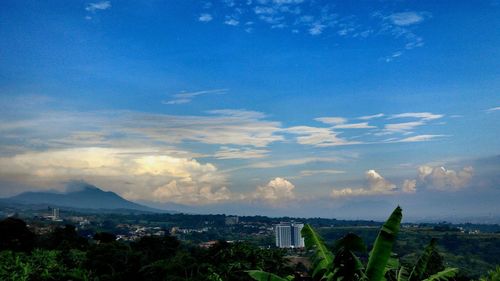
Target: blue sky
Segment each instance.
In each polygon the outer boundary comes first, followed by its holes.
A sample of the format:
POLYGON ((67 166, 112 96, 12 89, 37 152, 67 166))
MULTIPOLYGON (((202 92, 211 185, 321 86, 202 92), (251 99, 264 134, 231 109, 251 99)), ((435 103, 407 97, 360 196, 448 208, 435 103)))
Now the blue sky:
POLYGON ((499 216, 500 210, 490 198, 499 196, 500 35, 496 30, 500 22, 500 3, 494 1, 356 1, 268 0, 236 1, 1 1, 0 15, 0 196, 7 196, 28 190, 61 189, 71 180, 84 180, 133 200, 162 207, 174 203, 209 212, 233 212, 247 214, 322 216, 364 216, 361 212, 354 214, 353 205, 389 210, 396 204, 407 205, 412 217, 486 215, 499 216), (428 207, 433 200, 445 200, 452 205, 428 207))

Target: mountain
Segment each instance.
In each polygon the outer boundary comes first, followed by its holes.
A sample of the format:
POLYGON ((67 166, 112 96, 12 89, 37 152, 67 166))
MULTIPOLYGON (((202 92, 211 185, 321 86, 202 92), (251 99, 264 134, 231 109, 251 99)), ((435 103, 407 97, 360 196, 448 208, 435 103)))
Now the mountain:
POLYGON ((115 193, 110 191, 104 191, 93 185, 83 182, 77 182, 69 185, 65 192, 48 191, 46 192, 26 192, 6 199, 5 201, 15 203, 29 205, 49 205, 63 207, 67 207, 75 209, 92 209, 115 210, 130 210, 148 212, 166 212, 164 211, 148 207, 126 200, 115 193))

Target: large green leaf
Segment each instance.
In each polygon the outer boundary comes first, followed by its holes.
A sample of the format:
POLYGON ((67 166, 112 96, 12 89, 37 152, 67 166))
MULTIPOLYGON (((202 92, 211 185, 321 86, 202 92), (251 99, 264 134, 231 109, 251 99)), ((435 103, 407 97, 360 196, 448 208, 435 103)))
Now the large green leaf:
POLYGON ((401 266, 399 270, 398 269, 397 281, 408 281, 409 276, 409 272, 408 271, 405 267, 401 266))
POLYGON ((362 239, 358 236, 352 233, 350 233, 345 236, 336 242, 334 246, 334 258, 332 266, 333 274, 329 280, 357 280, 361 278, 364 274, 364 267, 362 263, 359 259, 354 252, 366 252, 366 247, 362 239))
POLYGON ((314 230, 310 225, 305 225, 302 230, 301 233, 304 238, 305 245, 307 249, 315 251, 312 257, 313 267, 313 271, 312 275, 316 280, 319 275, 327 276, 328 274, 332 269, 333 255, 327 248, 322 239, 314 230))
POLYGON ((458 269, 456 268, 447 268, 431 276, 424 280, 422 281, 445 281, 453 277, 458 273, 458 269))
POLYGON ((255 280, 260 281, 289 281, 292 279, 284 278, 280 277, 274 274, 258 270, 250 270, 246 272, 255 280))
POLYGON ((371 251, 366 271, 366 277, 368 281, 380 281, 384 278, 384 274, 387 263, 390 257, 394 242, 399 231, 401 219, 402 219, 402 209, 398 206, 384 224, 381 229, 375 241, 372 251, 371 251))
POLYGON ((419 258, 411 273, 410 274, 409 281, 417 281, 422 280, 423 276, 426 271, 430 258, 435 248, 436 242, 437 241, 434 237, 430 242, 428 246, 424 249, 424 251, 419 258))

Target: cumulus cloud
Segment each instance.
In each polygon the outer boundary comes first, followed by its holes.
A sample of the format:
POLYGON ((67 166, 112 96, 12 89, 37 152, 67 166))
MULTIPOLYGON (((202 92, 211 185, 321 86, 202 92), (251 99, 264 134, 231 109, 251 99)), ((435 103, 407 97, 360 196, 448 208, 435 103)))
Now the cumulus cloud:
POLYGON ((423 185, 430 189, 434 189, 444 191, 454 191, 459 190, 467 186, 471 180, 473 176, 473 168, 469 166, 463 168, 461 171, 449 170, 443 167, 434 167, 425 165, 419 167, 418 172, 418 176, 419 184, 423 185))
POLYGON ((276 177, 276 178, 270 181, 264 186, 258 186, 254 194, 253 193, 253 198, 272 202, 295 199, 294 188, 296 187, 291 182, 285 179, 280 177, 276 177))
POLYGON ((366 183, 365 187, 359 188, 354 188, 332 189, 331 194, 333 198, 345 197, 362 196, 392 194, 397 190, 396 185, 392 183, 387 180, 374 170, 369 170, 365 172, 366 183))
POLYGON ((174 180, 166 184, 158 187, 153 191, 154 201, 165 202, 172 202, 184 204, 194 204, 217 203, 230 200, 232 197, 231 193, 225 186, 216 188, 210 185, 203 185, 187 184, 174 180))
POLYGON ((75 179, 81 179, 112 190, 130 199, 137 199, 157 201, 172 201, 180 203, 211 203, 229 198, 230 192, 224 187, 225 177, 212 163, 201 163, 194 159, 177 157, 135 149, 125 149, 88 147, 34 152, 29 152, 0 158, 0 178, 5 179, 14 179, 29 185, 38 187, 53 188, 65 182, 75 179))
POLYGON ((416 192, 416 188, 417 182, 414 178, 413 180, 406 180, 404 181, 402 191, 406 193, 414 193, 416 192))

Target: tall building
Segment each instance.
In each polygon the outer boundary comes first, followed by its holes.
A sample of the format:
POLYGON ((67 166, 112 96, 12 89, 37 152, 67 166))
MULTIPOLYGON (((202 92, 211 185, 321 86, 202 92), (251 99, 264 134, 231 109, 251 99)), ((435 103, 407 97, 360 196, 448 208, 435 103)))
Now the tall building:
POLYGON ((276 246, 280 248, 300 248, 304 247, 304 239, 301 234, 301 231, 304 225, 301 223, 292 223, 282 222, 275 226, 276 246))
POLYGON ((59 208, 52 208, 52 215, 48 217, 50 218, 54 221, 61 221, 60 216, 59 208))

